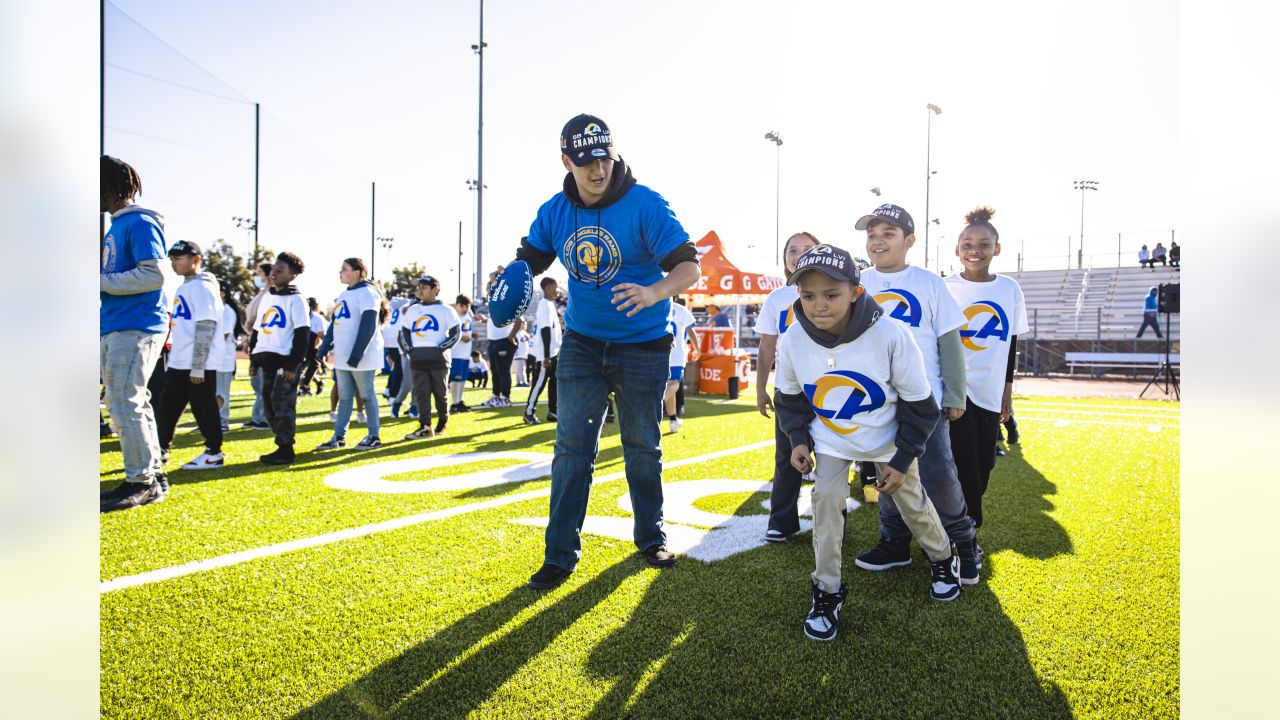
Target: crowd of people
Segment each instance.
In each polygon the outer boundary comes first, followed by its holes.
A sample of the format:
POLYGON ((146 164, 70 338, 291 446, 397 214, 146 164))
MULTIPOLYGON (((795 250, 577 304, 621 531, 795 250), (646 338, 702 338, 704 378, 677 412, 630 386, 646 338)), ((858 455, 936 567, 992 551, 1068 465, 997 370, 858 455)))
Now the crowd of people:
MULTIPOLYGON (((306 264, 289 251, 258 269, 259 290, 240 323, 227 293, 203 268, 201 247, 185 240, 166 247, 160 216, 131 203, 142 183, 126 162, 102 157, 102 209, 113 217, 102 253, 102 383, 124 457, 126 481, 101 495, 103 512, 147 505, 167 493, 165 465, 177 418, 189 403, 206 447, 184 470, 221 466, 236 336, 243 334, 256 401, 249 426, 270 428, 277 447, 260 462, 277 465, 294 462, 297 396, 322 391, 331 354, 333 433, 316 451, 344 449, 353 409, 362 409, 365 435, 352 450, 379 448, 381 402, 398 418, 406 397, 418 425, 405 440, 427 439, 445 432, 450 415, 468 411, 462 392, 468 382, 491 386, 487 408, 511 407, 513 386, 529 385, 523 421, 556 424, 543 562, 527 583, 536 590, 556 587, 575 571, 582 554, 581 536, 603 425, 617 419, 634 519, 634 543, 646 562, 663 569, 677 563, 663 528, 662 423, 679 432, 683 369, 698 354, 693 317, 676 297, 697 283, 700 273, 697 249, 662 196, 637 182, 602 119, 584 113, 567 121, 559 136, 564 186, 541 206, 514 255, 540 276, 557 260, 569 271, 565 297, 556 279, 544 276, 532 317, 498 327, 461 294, 445 305, 435 276, 418 278, 414 301, 392 309, 360 258, 347 258, 338 273, 345 287, 327 318, 292 285, 306 264), (163 390, 154 418, 146 385, 168 333, 171 340, 163 390), (162 258, 184 279, 170 310, 162 295, 162 258), (390 374, 385 397, 375 392, 374 377, 384 366, 390 374), (475 348, 477 323, 487 323, 485 354, 475 348), (535 412, 545 390, 547 414, 535 412)), ((801 484, 812 481, 814 567, 803 633, 814 640, 834 640, 848 586, 841 573, 850 472, 862 476, 864 497, 878 506, 881 540, 853 561, 863 571, 885 571, 911 563, 910 539, 917 538, 930 564, 929 596, 948 601, 979 580, 984 558, 976 536, 984 521, 982 501, 995 463, 1000 422, 1012 420, 1011 388, 1018 335, 1027 331, 1025 306, 1017 282, 989 271, 1001 248, 989 207, 970 212, 954 250, 965 271, 945 278, 905 262, 916 237, 912 217, 900 206, 884 204, 854 223, 866 236, 866 261, 805 231, 789 237, 783 257, 788 284, 770 293, 755 320, 761 340, 757 379, 757 409, 774 423, 775 451, 768 543, 785 543, 798 534, 801 484), (766 389, 773 368, 775 393, 766 389)))

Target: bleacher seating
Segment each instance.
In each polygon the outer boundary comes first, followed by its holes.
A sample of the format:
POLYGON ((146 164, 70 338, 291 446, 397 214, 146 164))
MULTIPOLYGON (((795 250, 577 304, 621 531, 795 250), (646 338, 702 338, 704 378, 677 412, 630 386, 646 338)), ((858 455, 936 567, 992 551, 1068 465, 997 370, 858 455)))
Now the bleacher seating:
MULTIPOLYGON (((1180 283, 1180 272, 1162 267, 1152 270, 1134 267, 1037 271, 1007 274, 1017 280, 1022 287, 1028 310, 1028 319, 1032 327, 1032 336, 1048 340, 1121 340, 1134 338, 1142 322, 1145 297, 1149 289, 1163 283, 1180 283)), ((1180 341, 1180 314, 1173 314, 1170 330, 1174 342, 1180 341)), ((1148 329, 1143 338, 1155 338, 1154 334, 1148 329)), ((1165 317, 1160 316, 1160 326, 1163 333, 1165 317)))

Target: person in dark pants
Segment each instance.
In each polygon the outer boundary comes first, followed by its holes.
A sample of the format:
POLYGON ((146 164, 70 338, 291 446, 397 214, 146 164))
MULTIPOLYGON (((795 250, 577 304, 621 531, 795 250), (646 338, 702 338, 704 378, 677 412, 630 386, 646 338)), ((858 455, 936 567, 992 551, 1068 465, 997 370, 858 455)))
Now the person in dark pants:
POLYGON ((327 329, 327 322, 322 314, 318 310, 318 303, 315 297, 308 297, 307 301, 309 310, 309 327, 311 334, 300 389, 300 395, 311 395, 310 386, 312 382, 316 381, 316 389, 315 394, 319 395, 323 390, 323 378, 327 373, 327 365, 317 351, 327 329))
POLYGON ((217 375, 210 361, 216 332, 223 310, 219 286, 212 274, 202 271, 202 250, 191 241, 177 241, 168 252, 174 272, 185 279, 174 295, 169 362, 165 374, 165 388, 157 412, 157 429, 162 456, 166 459, 180 417, 189 403, 205 443, 205 449, 198 457, 182 466, 183 470, 204 470, 223 467, 221 419, 216 397, 217 375))
POLYGON ((275 436, 276 451, 259 457, 260 462, 270 465, 286 465, 295 460, 296 408, 299 382, 312 334, 308 307, 292 281, 304 271, 303 260, 290 252, 281 252, 269 273, 269 291, 259 304, 259 313, 250 342, 252 363, 261 375, 265 414, 275 436))
POLYGON ((487 328, 487 354, 492 382, 493 396, 481 406, 495 408, 503 408, 512 406, 510 400, 512 384, 511 368, 514 360, 517 345, 513 336, 513 324, 500 328, 489 317, 487 328))
POLYGON ((1158 322, 1158 289, 1155 287, 1151 287, 1148 294, 1144 299, 1144 314, 1142 324, 1136 337, 1141 339, 1147 327, 1151 327, 1155 332, 1157 338, 1163 338, 1158 322))
MULTIPOLYGON (((576 569, 581 553, 581 536, 609 393, 615 394, 625 468, 634 514, 633 541, 645 560, 656 568, 675 564, 662 524, 661 402, 667 379, 672 338, 666 326, 671 297, 689 289, 700 277, 697 249, 661 195, 637 182, 630 168, 613 149, 611 131, 601 118, 583 114, 568 120, 560 135, 561 161, 566 173, 560 190, 541 206, 515 257, 528 263, 535 276, 545 272, 557 258, 568 271, 568 307, 555 371, 559 390, 549 511, 543 564, 529 579, 529 587, 544 589, 559 585, 576 569)), ((543 359, 550 359, 549 341, 542 348, 543 359)), ((503 267, 488 279, 492 287, 503 267)), ((548 322, 538 318, 539 334, 548 322)))
POLYGON ((398 345, 407 360, 415 403, 419 410, 418 414, 419 428, 405 436, 405 440, 432 438, 444 432, 449 418, 450 409, 448 399, 449 351, 460 339, 461 322, 454 309, 438 301, 439 283, 432 275, 419 277, 416 295, 419 301, 404 308, 401 317, 398 345), (433 399, 438 417, 437 424, 432 428, 431 403, 433 399))
MULTIPOLYGON (((545 276, 539 285, 544 297, 538 302, 535 324, 537 329, 533 341, 536 376, 527 398, 524 419, 527 424, 537 424, 536 407, 544 387, 548 392, 548 422, 557 422, 557 377, 556 372, 558 356, 562 341, 560 319, 553 300, 558 294, 558 282, 553 278, 545 276)), ((609 416, 613 414, 611 406, 609 416)))

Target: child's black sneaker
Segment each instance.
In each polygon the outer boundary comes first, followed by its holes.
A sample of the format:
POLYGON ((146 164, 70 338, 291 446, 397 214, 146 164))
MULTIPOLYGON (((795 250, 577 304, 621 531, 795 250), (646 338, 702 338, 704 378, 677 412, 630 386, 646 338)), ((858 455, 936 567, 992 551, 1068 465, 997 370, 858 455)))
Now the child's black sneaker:
POLYGON ((805 636, 813 640, 822 641, 830 641, 835 639, 838 633, 838 620, 847 592, 847 584, 842 584, 838 592, 830 593, 822 591, 816 582, 812 588, 812 605, 803 625, 805 636))
POLYGON ((534 413, 525 413, 523 417, 524 421, 527 425, 535 425, 541 422, 534 413))
POLYGON ((334 450, 346 447, 346 443, 345 438, 334 437, 316 447, 316 451, 327 451, 334 450))
POLYGON ((911 561, 910 544, 910 538, 899 540, 887 538, 882 536, 878 544, 870 550, 858 556, 855 560, 855 566, 865 570, 880 571, 908 565, 911 561))
POLYGON ((531 576, 528 582, 528 586, 535 589, 547 589, 552 588, 560 584, 569 577, 572 572, 558 566, 547 563, 542 566, 535 574, 531 576))
POLYGON ((114 494, 110 497, 101 499, 99 511, 103 513, 129 509, 163 500, 164 496, 158 482, 153 481, 146 483, 126 483, 118 488, 119 492, 114 494))
POLYGON ((645 548, 642 553, 649 564, 656 567, 670 567, 674 565, 676 561, 675 555, 666 548, 665 544, 659 543, 645 548))
POLYGON ((965 543, 957 543, 956 547, 960 560, 959 580, 962 585, 976 585, 980 580, 980 564, 977 553, 976 540, 965 543))
POLYGON ((434 431, 428 426, 420 426, 420 427, 406 435, 404 439, 407 440, 430 439, 434 437, 434 431))
POLYGON ((778 530, 770 528, 765 531, 764 538, 765 541, 771 543, 785 543, 791 535, 785 534, 778 530))
POLYGON ((268 465, 284 465, 291 464, 295 459, 295 453, 292 445, 279 447, 273 452, 259 457, 259 461, 268 465))
POLYGON ((354 447, 355 450, 366 450, 379 448, 382 444, 380 438, 377 436, 366 436, 358 443, 354 447))
POLYGON ((931 598, 941 601, 951 601, 959 596, 961 588, 959 576, 960 570, 960 557, 953 545, 951 556, 945 560, 929 562, 930 568, 931 580, 929 593, 931 598))

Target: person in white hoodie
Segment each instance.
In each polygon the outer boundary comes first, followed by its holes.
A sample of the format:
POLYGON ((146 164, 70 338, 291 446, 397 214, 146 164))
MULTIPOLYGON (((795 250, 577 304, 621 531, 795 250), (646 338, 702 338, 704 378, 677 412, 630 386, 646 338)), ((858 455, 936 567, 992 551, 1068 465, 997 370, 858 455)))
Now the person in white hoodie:
POLYGON ((205 451, 181 468, 185 470, 204 470, 222 467, 224 463, 220 415, 216 397, 217 376, 212 356, 217 328, 222 316, 223 306, 217 281, 212 274, 203 271, 201 248, 193 242, 183 240, 175 243, 168 252, 174 272, 185 279, 174 294, 170 352, 165 377, 165 388, 157 412, 157 427, 162 456, 167 457, 179 419, 189 403, 205 444, 205 451))

